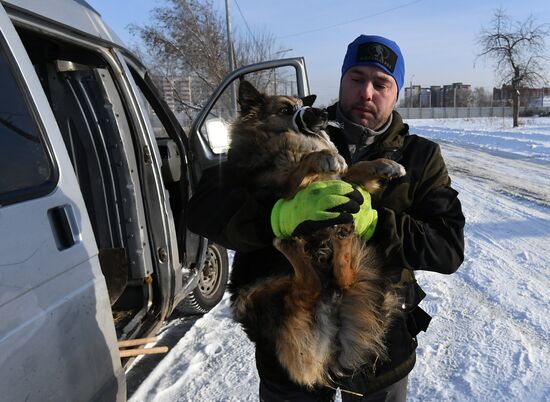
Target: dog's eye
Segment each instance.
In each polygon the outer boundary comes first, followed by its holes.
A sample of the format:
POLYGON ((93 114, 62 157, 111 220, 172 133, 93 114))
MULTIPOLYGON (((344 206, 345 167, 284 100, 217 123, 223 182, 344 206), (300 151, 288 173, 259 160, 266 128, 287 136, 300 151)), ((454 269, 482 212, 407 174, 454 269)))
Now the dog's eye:
POLYGON ((280 110, 280 113, 285 114, 293 114, 294 112, 294 108, 290 105, 285 105, 287 106, 283 106, 280 110))

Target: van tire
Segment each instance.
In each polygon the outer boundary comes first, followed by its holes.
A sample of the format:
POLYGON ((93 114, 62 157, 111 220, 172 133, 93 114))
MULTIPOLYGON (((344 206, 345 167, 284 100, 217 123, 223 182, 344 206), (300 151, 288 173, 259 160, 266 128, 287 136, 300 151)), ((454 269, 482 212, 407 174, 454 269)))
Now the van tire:
POLYGON ((229 270, 227 250, 223 247, 214 243, 209 243, 206 257, 203 269, 198 283, 194 290, 183 300, 177 308, 180 311, 187 314, 203 314, 209 311, 221 301, 225 292, 228 280, 229 270))

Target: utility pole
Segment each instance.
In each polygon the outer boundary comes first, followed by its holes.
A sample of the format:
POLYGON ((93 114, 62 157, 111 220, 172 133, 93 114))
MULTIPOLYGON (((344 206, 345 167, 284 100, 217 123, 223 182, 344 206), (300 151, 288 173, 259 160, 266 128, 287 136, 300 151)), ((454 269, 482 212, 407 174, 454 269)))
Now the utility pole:
MULTIPOLYGON (((229 6, 229 0, 225 0, 226 16, 227 39, 228 51, 228 64, 229 72, 231 72, 235 69, 235 65, 233 49, 233 45, 232 34, 230 13, 229 6)), ((236 95, 235 84, 233 81, 230 85, 230 91, 232 111, 236 117, 237 111, 237 100, 236 95)))
POLYGON ((413 74, 410 79, 410 106, 408 107, 412 108, 413 106, 413 80, 415 75, 413 74))

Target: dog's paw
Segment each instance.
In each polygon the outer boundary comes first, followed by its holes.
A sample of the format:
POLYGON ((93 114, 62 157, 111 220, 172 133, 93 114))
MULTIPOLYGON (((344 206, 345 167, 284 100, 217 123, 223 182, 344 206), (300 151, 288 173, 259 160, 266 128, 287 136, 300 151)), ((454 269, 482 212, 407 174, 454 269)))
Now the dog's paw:
POLYGON ((381 178, 390 179, 401 177, 406 175, 406 171, 404 167, 400 164, 394 161, 390 160, 385 160, 377 166, 377 173, 381 178))
POLYGON ((317 167, 319 172, 333 173, 343 174, 347 169, 347 165, 343 157, 336 153, 322 152, 317 160, 317 167))
POLYGON ((337 154, 336 157, 336 171, 341 175, 343 174, 347 171, 348 167, 346 162, 344 158, 339 154, 337 154))

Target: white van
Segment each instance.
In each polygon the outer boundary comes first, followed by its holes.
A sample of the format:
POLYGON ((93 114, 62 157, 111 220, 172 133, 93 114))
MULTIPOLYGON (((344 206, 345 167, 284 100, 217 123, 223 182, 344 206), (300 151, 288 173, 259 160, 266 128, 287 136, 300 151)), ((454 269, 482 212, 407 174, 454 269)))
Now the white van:
POLYGON ((302 96, 309 94, 303 59, 284 59, 239 69, 224 81, 186 134, 155 88, 144 66, 131 54, 93 8, 82 0, 0 0, 0 401, 121 401, 126 399, 125 369, 129 360, 120 358, 117 341, 151 335, 176 307, 192 312, 206 312, 221 299, 227 280, 227 255, 224 249, 186 230, 186 207, 202 169, 224 159, 225 145, 217 140, 233 116, 226 104, 232 99, 232 81, 244 76, 278 92, 283 89, 302 96))

